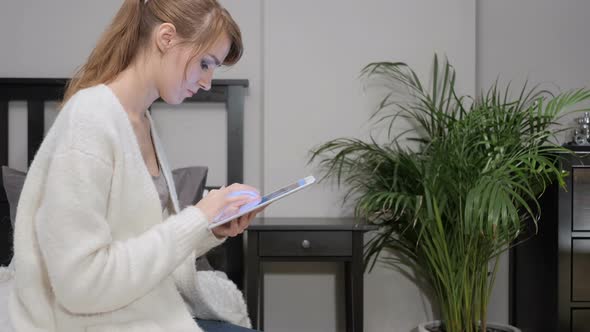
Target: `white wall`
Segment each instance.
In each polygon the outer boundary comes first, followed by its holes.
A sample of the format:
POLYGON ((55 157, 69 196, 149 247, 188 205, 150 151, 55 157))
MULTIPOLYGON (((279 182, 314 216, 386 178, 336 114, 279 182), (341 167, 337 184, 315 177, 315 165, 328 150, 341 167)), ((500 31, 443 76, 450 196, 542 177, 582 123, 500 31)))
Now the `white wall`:
POLYGON ((498 76, 505 80, 522 80, 527 78, 533 83, 541 83, 564 89, 568 89, 588 86, 590 82, 590 69, 589 62, 590 46, 588 34, 590 2, 583 0, 566 0, 557 2, 550 0, 496 0, 492 1, 478 0, 477 70, 478 76, 477 84, 481 87, 489 86, 498 76))

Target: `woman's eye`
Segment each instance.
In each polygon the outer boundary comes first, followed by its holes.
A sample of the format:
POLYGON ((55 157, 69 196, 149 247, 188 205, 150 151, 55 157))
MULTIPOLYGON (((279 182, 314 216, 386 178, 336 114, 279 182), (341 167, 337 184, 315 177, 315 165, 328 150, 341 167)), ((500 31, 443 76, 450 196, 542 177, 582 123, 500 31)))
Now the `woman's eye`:
POLYGON ((201 68, 204 70, 208 70, 209 68, 208 64, 204 62, 201 63, 201 68))

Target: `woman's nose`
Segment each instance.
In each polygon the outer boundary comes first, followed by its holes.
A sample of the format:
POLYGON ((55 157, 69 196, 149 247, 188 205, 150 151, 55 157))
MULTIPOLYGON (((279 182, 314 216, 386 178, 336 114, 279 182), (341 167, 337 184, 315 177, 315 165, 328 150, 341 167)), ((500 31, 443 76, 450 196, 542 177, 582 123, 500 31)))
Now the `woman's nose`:
POLYGON ((201 78, 198 83, 199 83, 200 88, 206 91, 209 91, 211 87, 212 77, 212 73, 209 74, 202 77, 201 78))
POLYGON ((211 87, 211 80, 209 79, 207 80, 201 80, 199 81, 199 85, 200 89, 207 91, 209 91, 211 87))

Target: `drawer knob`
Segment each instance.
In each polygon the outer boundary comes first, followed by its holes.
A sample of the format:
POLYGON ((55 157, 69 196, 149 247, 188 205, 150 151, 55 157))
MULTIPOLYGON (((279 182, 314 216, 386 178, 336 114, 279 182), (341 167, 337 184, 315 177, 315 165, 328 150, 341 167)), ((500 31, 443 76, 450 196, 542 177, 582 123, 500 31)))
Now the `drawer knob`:
POLYGON ((304 239, 301 244, 302 247, 306 249, 310 248, 311 246, 311 245, 310 241, 309 241, 305 239, 304 239))

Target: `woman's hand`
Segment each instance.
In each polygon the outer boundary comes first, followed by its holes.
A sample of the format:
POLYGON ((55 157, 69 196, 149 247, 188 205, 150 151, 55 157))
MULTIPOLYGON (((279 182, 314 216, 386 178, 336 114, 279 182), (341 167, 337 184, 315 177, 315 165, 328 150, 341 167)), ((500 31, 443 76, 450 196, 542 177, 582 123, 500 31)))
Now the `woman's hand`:
POLYGON ((257 214, 263 211, 267 206, 257 209, 230 222, 223 224, 212 229, 212 232, 218 237, 227 237, 225 236, 234 237, 243 233, 245 229, 249 226, 251 220, 254 219, 257 214))
MULTIPOLYGON (((241 206, 256 199, 249 195, 229 195, 238 191, 250 191, 260 195, 256 188, 247 185, 235 183, 227 187, 223 187, 217 190, 212 190, 194 206, 198 208, 204 213, 210 222, 214 220, 218 215, 222 213, 230 215, 237 212, 241 206)), ((212 229, 213 233, 218 237, 233 236, 242 233, 244 229, 248 226, 250 221, 255 215, 263 210, 263 207, 228 223, 219 226, 212 229)))

